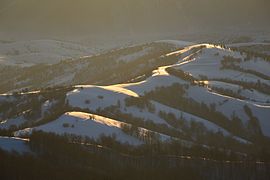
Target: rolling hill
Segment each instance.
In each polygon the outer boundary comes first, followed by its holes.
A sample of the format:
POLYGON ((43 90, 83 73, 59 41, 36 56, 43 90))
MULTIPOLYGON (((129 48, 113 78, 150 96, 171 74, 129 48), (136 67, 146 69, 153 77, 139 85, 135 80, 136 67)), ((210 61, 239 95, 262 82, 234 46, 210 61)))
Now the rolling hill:
POLYGON ((54 68, 60 68, 69 73, 73 68, 77 68, 77 77, 86 77, 85 85, 75 85, 78 81, 68 81, 66 86, 60 83, 58 87, 45 87, 36 91, 24 91, 11 94, 4 94, 0 96, 1 120, 0 128, 12 131, 17 136, 27 137, 34 129, 59 134, 66 134, 97 139, 102 135, 111 136, 123 143, 137 144, 146 143, 154 140, 169 141, 173 139, 183 141, 188 147, 192 144, 200 144, 205 146, 224 147, 233 151, 247 153, 246 145, 256 146, 263 140, 270 138, 270 100, 270 91, 269 56, 264 53, 258 53, 237 47, 211 44, 198 44, 176 41, 160 41, 156 42, 119 49, 94 56, 48 66, 50 71, 54 68), (97 85, 87 85, 92 77, 97 77, 101 79, 94 79, 97 85), (97 67, 103 68, 96 72, 97 67))
POLYGON ((91 49, 78 44, 68 42, 53 40, 33 40, 31 41, 26 41, 4 42, 0 43, 0 52, 1 56, 0 61, 0 66, 15 66, 26 67, 35 65, 40 64, 56 64, 63 60, 75 58, 79 58, 83 56, 88 56, 95 53, 91 49))

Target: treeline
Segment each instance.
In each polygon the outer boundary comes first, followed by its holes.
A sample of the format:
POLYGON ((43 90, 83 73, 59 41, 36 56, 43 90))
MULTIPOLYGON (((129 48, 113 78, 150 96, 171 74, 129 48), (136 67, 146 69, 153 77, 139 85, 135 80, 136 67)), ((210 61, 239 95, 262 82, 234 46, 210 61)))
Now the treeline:
MULTIPOLYGON (((132 125, 132 127, 130 130, 129 134, 132 134, 132 129, 136 129, 139 127, 140 127, 151 130, 155 132, 156 132, 167 135, 171 137, 178 137, 185 138, 182 133, 178 130, 174 129, 170 127, 166 124, 160 124, 154 123, 151 119, 136 117, 129 113, 125 113, 120 110, 119 107, 115 106, 111 106, 104 109, 97 109, 96 113, 95 111, 94 113, 99 115, 119 120, 132 125)), ((84 112, 90 112, 91 114, 91 111, 87 110, 84 112)), ((124 131, 129 131, 128 129, 124 129, 124 131)), ((80 110, 82 109, 78 109, 76 110, 80 110)))
POLYGON ((209 131, 202 122, 197 122, 193 119, 187 120, 181 113, 180 117, 176 117, 173 113, 168 113, 161 111, 160 110, 159 115, 162 118, 172 126, 183 131, 184 134, 186 138, 193 142, 197 144, 204 144, 213 147, 228 149, 235 151, 242 151, 245 145, 244 145, 240 143, 236 140, 229 136, 225 137, 221 131, 214 132, 210 130, 209 131))
MULTIPOLYGON (((250 118, 247 123, 248 124, 243 124, 241 120, 235 115, 230 119, 225 116, 220 112, 216 111, 216 105, 212 104, 209 106, 203 103, 199 103, 189 98, 184 98, 186 97, 177 94, 177 92, 183 92, 184 87, 180 85, 174 85, 170 87, 165 87, 157 88, 153 91, 148 93, 145 95, 148 99, 152 99, 162 103, 163 104, 176 108, 188 113, 193 114, 200 117, 208 120, 222 127, 230 132, 235 135, 251 141, 255 144, 249 149, 254 149, 250 153, 256 156, 261 157, 263 156, 266 160, 270 156, 260 152, 270 151, 270 142, 269 138, 263 136, 262 134, 260 125, 257 118, 253 116, 248 106, 244 106, 244 109, 250 118)), ((227 141, 223 139, 222 143, 227 141)), ((208 139, 211 140, 211 138, 208 139)))
POLYGON ((230 118, 228 118, 220 112, 216 111, 216 105, 211 103, 210 107, 203 103, 197 103, 196 101, 184 97, 186 85, 174 84, 169 87, 158 87, 153 91, 146 94, 145 96, 136 98, 134 97, 125 99, 126 105, 123 107, 119 101, 117 105, 108 107, 104 109, 99 108, 95 113, 86 108, 85 110, 78 108, 72 110, 77 111, 82 111, 96 114, 125 122, 132 125, 129 127, 124 127, 123 131, 138 138, 138 128, 141 127, 172 137, 207 145, 220 148, 229 148, 235 151, 241 151, 246 149, 238 141, 231 137, 224 136, 222 132, 212 132, 206 129, 203 124, 192 120, 189 123, 183 116, 177 117, 171 113, 166 113, 161 111, 157 112, 155 107, 150 100, 154 100, 188 113, 189 113, 208 120, 227 130, 237 136, 255 142, 264 138, 258 129, 260 129, 260 124, 252 122, 250 119, 247 124, 243 124, 242 120, 235 115, 230 118), (135 106, 143 111, 150 107, 153 109, 152 113, 158 114, 160 118, 165 120, 170 126, 163 124, 159 124, 155 123, 150 119, 136 117, 129 113, 125 113, 125 109, 130 106, 135 106))
MULTIPOLYGON (((203 144, 219 148, 230 148, 239 151, 244 150, 243 145, 231 137, 224 136, 222 132, 214 132, 207 130, 205 126, 201 123, 194 121, 196 120, 187 121, 182 115, 179 119, 173 113, 166 113, 162 111, 156 112, 160 118, 164 119, 170 126, 166 124, 158 124, 149 119, 139 118, 127 113, 122 112, 119 108, 115 106, 111 106, 104 109, 103 110, 99 109, 96 113, 97 114, 114 119, 128 123, 131 126, 123 126, 122 129, 125 133, 140 139, 146 143, 155 142, 160 140, 160 136, 156 132, 167 135, 173 138, 193 142, 196 144, 203 144), (147 129, 153 131, 153 133, 149 133, 146 137, 141 136, 139 126, 147 129)), ((245 129, 240 119, 241 126, 236 126, 245 129)), ((133 106, 136 106, 136 99, 134 99, 133 106)), ((82 109, 76 109, 80 111, 82 109)), ((87 109, 86 112, 90 112, 87 109)), ((238 129, 234 131, 240 131, 238 129)))
POLYGON ((194 180, 199 179, 246 179, 252 177, 255 179, 268 179, 270 175, 268 170, 270 165, 266 163, 257 164, 256 162, 241 161, 233 162, 237 159, 238 155, 232 152, 229 153, 216 148, 207 148, 200 146, 185 147, 175 140, 170 143, 147 144, 137 147, 132 147, 126 144, 120 144, 112 137, 102 137, 97 141, 77 137, 61 136, 39 132, 33 132, 30 138, 29 147, 35 155, 28 154, 22 155, 15 153, 8 153, 0 150, 1 169, 0 178, 4 180, 7 179, 25 179, 29 180, 34 179, 85 179, 106 180, 115 179, 119 180, 123 179, 134 180, 140 179, 144 180, 153 179, 190 179, 194 180), (99 143, 103 143, 101 147, 99 143))
POLYGON ((220 94, 231 97, 243 100, 248 99, 244 96, 243 96, 240 94, 241 90, 242 89, 238 89, 238 91, 236 92, 232 90, 223 88, 221 87, 216 87, 212 86, 211 89, 212 90, 220 94))
POLYGON ((207 76, 199 75, 199 77, 201 80, 201 81, 198 79, 194 77, 190 74, 180 69, 176 69, 172 67, 168 67, 166 70, 169 74, 177 77, 188 82, 193 86, 197 85, 200 86, 205 87, 206 85, 204 81, 209 79, 208 78, 207 76))
POLYGON ((125 98, 125 103, 126 107, 135 106, 142 110, 142 109, 146 109, 150 112, 152 112, 152 113, 156 111, 155 106, 149 101, 144 97, 142 96, 140 97, 129 97, 125 98))
MULTIPOLYGON (((239 130, 234 132, 232 127, 234 126, 228 118, 220 112, 216 111, 216 104, 212 104, 209 106, 204 103, 199 103, 190 98, 185 98, 181 92, 185 92, 184 87, 179 84, 174 84, 173 86, 167 87, 155 88, 157 89, 144 95, 149 99, 152 99, 174 108, 179 109, 185 112, 187 112, 208 120, 226 129, 234 134, 238 136, 247 138, 248 139, 250 138, 249 134, 245 129, 239 130), (171 95, 173 94, 174 96, 171 95)), ((258 127, 253 127, 256 128, 258 127)))
POLYGON ((258 91, 259 92, 270 95, 270 86, 267 84, 263 83, 259 80, 256 81, 258 82, 248 82, 237 80, 235 80, 227 78, 212 78, 214 79, 209 79, 209 81, 219 81, 227 83, 234 84, 241 86, 245 89, 253 89, 258 91))
POLYGON ((110 137, 101 137, 99 141, 104 144, 104 149, 100 146, 90 145, 81 145, 77 143, 80 138, 64 136, 59 136, 52 134, 47 134, 39 132, 34 132, 30 138, 30 142, 29 146, 36 156, 28 155, 9 154, 0 150, 1 168, 0 178, 3 179, 96 179, 118 179, 144 179, 146 180, 155 177, 155 179, 165 179, 163 178, 177 179, 180 177, 187 179, 201 179, 195 174, 196 170, 190 167, 166 167, 167 163, 161 164, 151 165, 154 161, 154 148, 149 146, 131 149, 128 145, 122 145, 110 137), (125 155, 121 155, 121 152, 135 152, 132 154, 143 154, 144 157, 140 158, 125 155), (74 143, 70 140, 76 139, 78 140, 74 143), (112 150, 109 148, 115 148, 112 150))
POLYGON ((255 50, 250 50, 253 48, 251 47, 252 48, 244 47, 231 47, 230 49, 233 51, 240 52, 242 54, 246 54, 245 62, 246 61, 248 61, 256 58, 260 58, 266 61, 270 62, 270 57, 269 55, 265 53, 265 54, 263 53, 253 51, 255 50))
MULTIPOLYGON (((115 106, 111 106, 104 109, 99 108, 96 112, 92 112, 89 110, 73 109, 77 111, 83 111, 91 113, 94 113, 131 124, 130 126, 126 126, 122 128, 124 132, 137 138, 141 139, 146 142, 150 142, 152 138, 147 138, 145 139, 138 136, 139 132, 139 127, 141 127, 160 133, 167 135, 171 137, 189 141, 200 144, 203 144, 219 148, 228 148, 240 152, 246 149, 243 145, 233 138, 229 136, 224 136, 222 132, 214 132, 207 130, 203 124, 192 120, 189 121, 182 116, 178 117, 171 113, 152 111, 157 114, 158 114, 160 118, 165 120, 170 125, 154 123, 151 119, 146 119, 132 116, 132 114, 124 113, 125 107, 134 106, 142 110, 142 111, 148 108, 146 106, 155 107, 150 101, 152 99, 170 106, 184 111, 202 118, 207 119, 231 132, 235 135, 254 141, 263 138, 260 133, 258 134, 249 133, 246 127, 238 117, 234 115, 230 120, 221 113, 215 110, 215 104, 212 104, 209 108, 206 104, 194 102, 196 101, 183 98, 183 96, 186 88, 179 84, 175 84, 170 87, 160 87, 156 89, 157 91, 151 92, 145 96, 137 98, 127 98, 128 105, 123 108, 120 102, 115 106), (174 97, 170 95, 175 94, 174 97), (256 138, 253 137, 257 134, 256 138)), ((250 120, 249 127, 256 129, 260 128, 259 124, 253 123, 250 120)), ((158 140, 158 136, 154 136, 154 141, 158 140)))
POLYGON ((194 84, 195 81, 197 81, 197 79, 193 77, 193 76, 188 73, 183 71, 184 70, 179 69, 176 69, 172 67, 170 67, 166 69, 167 72, 172 75, 180 78, 181 79, 182 79, 191 83, 194 84))
POLYGON ((223 56, 223 60, 222 58, 221 65, 223 65, 219 68, 221 69, 232 68, 232 69, 238 67, 234 64, 240 64, 242 60, 241 58, 235 58, 232 56, 223 56))
POLYGON ((146 77, 151 75, 152 71, 159 67, 175 63, 178 59, 172 56, 166 57, 163 55, 173 51, 171 50, 176 48, 172 46, 164 43, 149 43, 143 45, 121 49, 113 50, 106 53, 94 56, 87 58, 81 60, 88 63, 80 71, 76 73, 73 80, 76 84, 81 83, 91 84, 106 85, 121 83, 125 83, 130 81, 142 75, 146 77), (140 51, 146 51, 145 54, 139 54, 137 57, 133 54, 140 53, 140 51), (128 57, 134 55, 133 59, 129 61, 128 57))
POLYGON ((27 87, 30 89, 38 89, 44 87, 54 82, 58 85, 63 86, 67 85, 88 84, 106 85, 113 84, 125 83, 135 78, 144 74, 147 76, 151 74, 152 71, 161 66, 172 64, 178 61, 177 57, 172 56, 167 58, 163 55, 171 52, 177 48, 167 43, 148 43, 146 44, 113 50, 103 53, 77 59, 66 59, 56 64, 49 65, 45 64, 39 64, 29 67, 20 68, 8 66, 0 67, 0 92, 4 93, 15 89, 19 89, 27 87), (55 81, 55 77, 63 77, 63 72, 65 76, 69 76, 61 83, 55 81), (127 61, 130 56, 133 61, 127 61), (139 55, 136 57, 136 52, 139 55))
MULTIPOLYGON (((84 150, 96 153, 96 154, 105 152, 103 153, 114 155, 121 155, 133 157, 142 157, 169 156, 189 156, 193 158, 206 158, 219 161, 227 160, 231 161, 235 161, 242 160, 242 156, 236 153, 229 151, 225 149, 221 149, 214 147, 204 147, 203 145, 195 144, 187 146, 183 142, 176 139, 171 139, 171 141, 164 142, 160 141, 156 141, 151 143, 145 143, 141 145, 135 146, 125 143, 121 143, 117 141, 115 135, 108 136, 102 135, 97 139, 92 139, 88 137, 84 137, 66 134, 61 136, 51 133, 45 133, 41 131, 34 131, 31 135, 29 145, 32 151, 40 155, 46 154, 53 155, 53 153, 61 153, 65 149, 70 149, 70 147, 77 149, 83 148, 84 150)), ((76 154, 72 156, 80 156, 80 154, 72 152, 70 155, 76 154)))
POLYGON ((247 128, 249 129, 249 133, 250 131, 255 137, 257 136, 261 136, 263 135, 259 121, 257 118, 257 117, 254 116, 252 111, 248 105, 245 105, 244 108, 245 112, 248 116, 249 118, 249 122, 247 128))
POLYGON ((266 80, 270 80, 270 77, 264 74, 254 70, 249 69, 245 69, 241 67, 240 67, 239 63, 240 64, 242 60, 241 58, 235 58, 231 56, 224 56, 222 62, 221 60, 221 65, 223 65, 219 68, 222 70, 223 69, 231 69, 246 73, 248 73, 259 77, 266 80))
POLYGON ((154 144, 159 142, 161 141, 160 137, 161 138, 159 133, 150 130, 146 130, 142 128, 135 126, 131 124, 121 124, 121 128, 124 133, 128 135, 132 136, 144 142, 145 143, 150 144, 154 144))
POLYGON ((25 123, 18 125, 14 125, 16 124, 10 126, 10 130, 14 130, 13 131, 27 127, 30 127, 35 125, 39 125, 43 123, 49 122, 56 119, 60 115, 64 113, 69 109, 68 102, 66 99, 66 94, 74 88, 70 86, 65 87, 58 87, 41 89, 39 92, 35 93, 22 94, 22 92, 16 92, 11 95, 7 95, 0 103, 1 114, 0 116, 2 119, 21 118, 25 119, 26 121, 25 123), (51 104, 46 109, 42 109, 44 104, 46 101, 51 104))

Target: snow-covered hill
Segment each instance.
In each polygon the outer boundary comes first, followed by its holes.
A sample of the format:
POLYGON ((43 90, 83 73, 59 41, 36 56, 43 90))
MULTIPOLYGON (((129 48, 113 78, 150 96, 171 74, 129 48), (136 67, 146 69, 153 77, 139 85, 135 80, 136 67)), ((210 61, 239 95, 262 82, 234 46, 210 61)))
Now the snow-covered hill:
MULTIPOLYGON (((124 127, 131 127, 132 125, 121 122, 100 116, 87 113, 77 112, 67 112, 56 120, 47 124, 39 126, 34 128, 30 128, 22 130, 15 132, 15 136, 24 136, 30 133, 34 130, 35 131, 39 131, 55 133, 61 135, 67 134, 81 136, 82 138, 86 137, 91 138, 96 140, 100 138, 102 135, 106 136, 115 137, 119 141, 123 143, 128 143, 132 145, 139 145, 143 143, 149 138, 151 131, 147 130, 143 128, 138 128, 136 133, 139 133, 136 135, 129 135, 124 132, 124 127)), ((162 141, 169 141, 170 137, 165 135, 159 134, 155 134, 160 137, 162 141)))
POLYGON ((0 42, 0 65, 16 65, 24 67, 28 66, 32 66, 38 64, 54 64, 58 63, 62 60, 77 58, 88 55, 88 56, 94 53, 90 48, 75 43, 53 40, 34 40, 30 41, 26 41, 4 42, 0 42))
MULTIPOLYGON (((136 136, 124 127, 140 127, 151 135, 156 134, 158 139, 163 140, 176 139, 208 145, 214 145, 218 142, 228 142, 252 144, 256 138, 270 137, 270 94, 269 70, 270 62, 267 56, 252 53, 248 51, 209 44, 198 44, 176 41, 160 41, 158 42, 119 49, 92 57, 83 58, 73 62, 70 68, 77 68, 78 74, 73 76, 89 79, 93 76, 87 76, 90 69, 98 74, 96 67, 89 66, 99 64, 103 69, 96 80, 111 80, 110 85, 77 85, 62 89, 54 88, 44 89, 35 92, 0 96, 0 107, 5 107, 0 114, 2 121, 0 127, 5 129, 12 127, 17 136, 25 135, 33 130, 39 130, 61 134, 70 134, 97 139, 102 135, 113 136, 120 142, 127 142, 131 144, 141 144, 143 138, 136 136), (127 79, 124 83, 120 83, 123 77, 127 79)), ((61 67, 63 63, 56 66, 61 67)), ((69 74, 68 70, 63 72, 69 74)))
POLYGON ((36 41, 30 44, 27 40, 26 45, 23 43, 8 43, 3 45, 2 53, 5 54, 13 53, 13 55, 6 55, 0 56, 3 64, 18 63, 22 63, 23 66, 29 66, 24 68, 20 66, 0 66, 0 93, 4 93, 25 88, 32 89, 37 89, 51 86, 85 84, 111 84, 129 81, 143 75, 147 76, 152 73, 150 72, 159 66, 165 65, 176 62, 178 59, 170 59, 170 61, 164 61, 162 55, 182 47, 189 43, 185 42, 167 41, 149 43, 123 47, 98 54, 93 55, 89 49, 75 44, 58 42, 59 41, 36 41), (23 58, 17 61, 16 58, 23 58), (15 57, 15 61, 11 59, 15 57))

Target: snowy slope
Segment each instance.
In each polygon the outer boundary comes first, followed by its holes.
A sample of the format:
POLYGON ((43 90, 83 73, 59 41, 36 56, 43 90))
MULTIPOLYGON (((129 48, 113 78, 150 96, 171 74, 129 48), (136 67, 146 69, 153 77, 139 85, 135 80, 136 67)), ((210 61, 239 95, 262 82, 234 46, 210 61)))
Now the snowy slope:
POLYGON ((81 45, 69 42, 60 41, 52 40, 33 40, 29 41, 24 41, 5 43, 0 43, 0 65, 12 65, 29 66, 37 64, 54 64, 66 59, 75 58, 79 58, 79 57, 93 54, 93 51, 90 49, 81 45))
MULTIPOLYGON (((33 128, 30 128, 16 132, 15 135, 16 136, 26 135, 24 134, 30 133, 34 130, 38 131, 40 130, 46 132, 50 132, 62 135, 65 134, 69 134, 97 139, 102 135, 109 136, 115 136, 117 140, 123 143, 128 143, 134 145, 139 145, 143 143, 143 141, 131 136, 124 133, 121 128, 124 125, 128 125, 128 124, 100 116, 87 113, 77 112, 67 112, 56 120, 41 126, 33 128)), ((165 141, 171 139, 165 135, 161 135, 161 140, 165 141)), ((148 130, 141 128, 140 130, 142 134, 148 130)))
MULTIPOLYGON (((244 58, 239 52, 234 52, 228 49, 220 48, 222 47, 206 44, 199 44, 186 47, 182 50, 170 53, 168 56, 179 56, 179 62, 170 66, 159 67, 157 70, 153 71, 153 75, 142 82, 126 84, 121 84, 109 86, 87 86, 77 87, 77 89, 67 95, 70 105, 74 107, 79 107, 83 109, 90 109, 92 110, 103 109, 112 105, 117 105, 118 101, 122 104, 125 98, 130 96, 137 97, 145 93, 153 90, 157 87, 164 87, 172 85, 173 83, 188 84, 188 82, 169 74, 165 68, 172 67, 176 69, 181 69, 199 79, 202 75, 212 79, 227 78, 233 80, 251 82, 255 82, 259 79, 266 84, 270 83, 268 80, 262 79, 254 75, 233 70, 221 69, 221 61, 224 56, 231 56, 235 58, 244 58), (203 47, 196 52, 193 52, 193 48, 203 47), (88 103, 84 103, 87 98, 90 102, 88 103)), ((229 120, 234 115, 240 118, 245 124, 248 122, 249 118, 244 109, 246 105, 251 108, 255 117, 259 120, 264 134, 269 136, 270 122, 268 118, 270 115, 270 107, 268 102, 269 96, 255 90, 248 90, 236 85, 228 83, 216 81, 208 81, 208 88, 197 86, 191 86, 187 91, 186 97, 194 100, 200 103, 204 103, 208 105, 215 104, 216 110, 224 114, 229 120), (227 90, 231 90, 237 93, 238 88, 244 89, 239 93, 247 99, 243 100, 232 97, 229 97, 218 93, 212 92, 210 88, 215 85, 217 87, 221 87, 227 90)), ((139 110, 133 107, 125 107, 124 112, 134 115, 136 117, 144 117, 144 119, 149 119, 156 123, 166 124, 157 116, 144 110, 139 110)), ((199 122, 203 122, 209 129, 216 131, 220 130, 224 132, 224 134, 229 134, 216 125, 209 123, 209 121, 187 114, 187 120, 191 119, 199 122)), ((267 64, 255 66, 252 66, 253 70, 260 71, 260 67, 268 68, 267 64)), ((156 108, 162 110, 162 108, 158 108, 159 104, 156 108)))
MULTIPOLYGON (((107 91, 102 88, 98 87, 91 86, 85 87, 87 86, 82 86, 77 89, 69 93, 68 94, 68 100, 70 105, 74 107, 79 107, 83 109, 90 109, 94 111, 98 109, 104 109, 113 105, 117 105, 118 102, 123 105, 124 103, 124 99, 130 95, 130 96, 134 95, 130 93, 125 94, 125 91, 107 91), (89 102, 85 104, 85 100, 89 100, 89 102)), ((207 120, 191 114, 172 108, 156 102, 151 101, 155 108, 155 112, 150 112, 145 109, 139 109, 136 107, 120 107, 120 111, 130 114, 136 117, 142 118, 146 120, 149 120, 157 124, 165 124, 170 127, 170 126, 164 119, 160 118, 157 112, 161 111, 174 114, 178 119, 180 116, 183 118, 189 123, 193 121, 194 122, 202 123, 206 128, 207 130, 215 133, 222 132, 226 136, 233 136, 228 131, 217 125, 207 120)), ((238 107, 241 108, 242 116, 240 116, 249 119, 243 111, 243 107, 242 104, 238 107)), ((214 100, 209 103, 216 103, 220 101, 215 100, 217 99, 211 98, 214 100)), ((234 111, 233 112, 228 113, 229 119, 234 111)), ((194 98, 197 97, 196 94, 200 94, 202 92, 199 92, 194 95, 194 98)), ((220 102, 223 102, 225 100, 221 98, 220 102)), ((209 96, 203 96, 207 99, 209 96)), ((110 88, 113 89, 114 85, 110 88)), ((269 124, 265 127, 268 128, 269 124)), ((197 99, 200 101, 200 98, 197 99)), ((238 140, 242 138, 238 138, 238 140)))
MULTIPOLYGON (((159 112, 171 113, 178 119, 182 118, 188 124, 195 122, 203 125, 208 132, 221 133, 227 137, 231 137, 241 142, 247 143, 247 141, 239 137, 235 137, 230 131, 228 127, 221 127, 212 120, 203 118, 194 111, 192 115, 180 109, 176 109, 167 104, 165 105, 149 99, 149 104, 155 109, 154 111, 134 105, 128 106, 125 99, 132 97, 138 99, 146 93, 154 90, 158 87, 168 87, 175 83, 185 86, 185 93, 183 98, 188 98, 199 104, 205 104, 209 107, 214 106, 216 112, 222 113, 228 121, 229 126, 233 116, 237 117, 242 121, 244 126, 247 127, 251 116, 247 114, 245 107, 250 108, 253 116, 258 120, 263 134, 269 137, 270 122, 268 118, 270 117, 270 96, 266 93, 261 92, 260 89, 244 88, 241 84, 225 82, 223 79, 227 79, 233 81, 249 83, 257 83, 258 79, 265 84, 270 85, 270 81, 258 76, 254 72, 260 72, 268 75, 269 62, 264 61, 260 59, 252 59, 249 61, 244 61, 245 55, 239 52, 233 51, 227 48, 209 44, 194 44, 185 42, 173 41, 159 41, 159 43, 164 43, 173 44, 180 48, 160 56, 169 57, 173 57, 177 58, 170 65, 160 66, 155 69, 147 78, 139 82, 115 84, 107 86, 89 85, 80 85, 74 86, 74 89, 65 94, 67 104, 76 111, 82 111, 95 113, 99 114, 105 112, 112 115, 117 120, 114 120, 95 115, 95 118, 90 119, 91 114, 76 112, 68 112, 64 114, 59 118, 46 124, 34 128, 26 129, 17 132, 18 135, 36 130, 42 130, 46 132, 53 132, 59 134, 65 134, 65 133, 91 137, 97 139, 101 134, 110 135, 115 134, 117 139, 122 142, 127 142, 131 144, 142 144, 141 140, 123 133, 121 126, 126 119, 117 118, 112 109, 116 108, 118 112, 123 114, 124 117, 136 118, 145 123, 150 121, 159 127, 165 128, 167 130, 175 130, 178 132, 185 132, 185 130, 171 124, 160 116, 159 112), (229 56, 235 58, 240 59, 240 67, 253 70, 251 72, 240 72, 242 70, 222 68, 222 62, 225 56, 229 56), (198 80, 191 82, 169 72, 168 68, 184 71, 198 80), (224 94, 213 88, 221 88, 225 91, 232 92, 244 98, 240 98, 224 94), (204 86, 198 83, 202 81, 206 82, 204 86)), ((133 63, 134 59, 143 57, 153 50, 139 47, 134 49, 122 52, 116 51, 111 52, 116 61, 128 63, 133 63)), ((41 109, 43 113, 50 110, 51 102, 46 100, 41 109)), ((161 134, 164 141, 170 138, 161 134)), ((108 73, 108 76, 114 76, 108 73)), ((57 81, 61 81, 60 77, 57 81)))
POLYGON ((148 55, 148 54, 152 49, 150 46, 149 48, 145 48, 142 50, 126 55, 121 56, 118 60, 117 62, 123 62, 128 63, 138 59, 138 58, 142 58, 144 56, 148 55))
POLYGON ((187 97, 191 98, 196 101, 200 103, 204 103, 210 106, 211 104, 215 104, 216 106, 216 110, 223 113, 223 114, 229 118, 231 118, 234 114, 241 119, 244 123, 248 122, 249 118, 244 109, 245 104, 246 105, 251 108, 252 111, 254 116, 258 118, 259 122, 260 122, 263 133, 267 136, 270 136, 270 123, 269 119, 270 115, 270 106, 268 105, 259 105, 255 103, 250 102, 241 100, 215 93, 211 92, 206 89, 198 87, 193 87, 188 89, 187 97))
MULTIPOLYGON (((270 96, 253 90, 251 91, 243 90, 240 95, 247 96, 247 100, 242 100, 232 97, 225 96, 221 94, 212 92, 208 88, 195 86, 189 88, 186 96, 200 103, 204 103, 208 105, 215 104, 217 111, 221 112, 230 119, 234 113, 244 122, 248 122, 249 118, 245 111, 243 107, 246 105, 251 108, 254 116, 257 117, 261 125, 262 130, 265 135, 270 136, 270 122, 268 118, 270 115, 270 107, 267 101, 270 96)), ((207 77, 207 82, 211 88, 211 79, 226 79, 243 82, 255 83, 259 80, 263 83, 269 85, 270 81, 249 73, 240 72, 236 70, 221 69, 221 61, 223 58, 223 56, 230 56, 236 58, 245 59, 239 52, 234 52, 229 50, 214 46, 208 46, 205 48, 192 59, 176 66, 174 65, 175 69, 180 69, 190 74, 194 77, 199 79, 202 77, 207 77)), ((270 64, 261 60, 260 62, 259 63, 257 59, 249 61, 254 63, 248 67, 257 72, 264 72, 265 74, 269 73, 270 64)), ((219 87, 230 90, 235 88, 235 85, 230 85, 225 83, 221 84, 220 82, 219 87)))
POLYGON ((77 44, 50 40, 12 42, 0 44, 0 93, 4 93, 27 88, 32 90, 33 89, 56 86, 83 84, 115 84, 125 82, 129 82, 139 77, 148 76, 151 71, 159 66, 167 64, 176 59, 172 57, 167 63, 164 55, 170 52, 179 49, 172 44, 163 42, 163 43, 152 42, 143 44, 138 44, 131 46, 127 46, 111 50, 107 50, 101 53, 96 53, 87 47, 83 47, 77 44), (20 66, 11 66, 7 67, 1 65, 14 65, 16 64, 20 66), (16 57, 21 57, 17 62, 16 57), (50 56, 54 56, 52 60, 50 56))
POLYGON ((160 40, 155 42, 160 43, 162 43, 171 44, 178 48, 182 48, 188 46, 194 45, 194 43, 186 41, 174 40, 160 40))
POLYGON ((267 95, 263 93, 256 91, 258 90, 248 89, 242 88, 241 86, 229 83, 217 81, 207 81, 208 87, 211 88, 223 88, 231 91, 246 98, 246 100, 253 101, 251 102, 255 102, 258 104, 266 105, 270 105, 270 97, 267 95))
POLYGON ((25 117, 20 116, 18 117, 17 117, 5 120, 1 122, 0 123, 0 129, 10 129, 8 128, 16 127, 16 128, 18 127, 26 122, 28 121, 24 118, 25 117))
POLYGON ((269 77, 270 77, 270 73, 269 69, 270 65, 270 62, 265 61, 261 60, 263 59, 257 58, 253 61, 247 61, 243 62, 243 60, 240 64, 240 67, 244 68, 242 69, 250 70, 254 70, 254 67, 256 67, 256 71, 261 73, 269 77))
POLYGON ((31 153, 31 151, 27 145, 28 140, 19 138, 2 137, 0 137, 0 149, 10 152, 14 152, 13 151, 20 153, 31 153))
MULTIPOLYGON (((79 107, 83 109, 90 109, 94 111, 98 109, 104 109, 110 106, 115 105, 119 102, 124 105, 124 99, 129 96, 134 95, 125 91, 117 91, 112 86, 110 91, 103 90, 108 87, 101 88, 101 87, 90 86, 86 87, 87 86, 80 86, 84 89, 79 88, 69 93, 67 97, 69 104, 74 107, 79 107), (85 103, 86 100, 89 100, 89 102, 85 103)), ((181 114, 188 122, 194 121, 203 123, 207 127, 209 131, 218 132, 223 132, 224 135, 231 135, 227 131, 220 127, 206 120, 184 112, 177 110, 161 104, 153 101, 152 103, 157 111, 155 112, 149 112, 145 109, 141 110, 136 107, 128 107, 120 108, 123 113, 131 114, 136 117, 144 118, 146 120, 150 120, 157 124, 165 124, 170 126, 166 121, 160 118, 156 112, 162 111, 175 114, 178 118, 181 114)), ((156 86, 153 87, 158 87, 157 83, 156 86)), ((148 89, 149 91, 152 89, 148 89)))
MULTIPOLYGON (((236 58, 245 59, 239 52, 233 52, 228 49, 224 49, 217 47, 213 47, 209 46, 211 47, 204 48, 201 53, 200 53, 193 59, 188 63, 183 64, 179 68, 197 78, 200 78, 200 75, 206 76, 209 79, 229 79, 239 81, 256 83, 259 79, 263 83, 270 85, 270 81, 261 78, 253 74, 242 72, 236 70, 228 69, 221 69, 221 62, 224 56, 230 56, 236 58)), ((251 68, 259 72, 265 72, 265 74, 269 74, 268 68, 270 64, 262 61, 258 62, 250 61, 252 62, 241 62, 241 65, 247 68, 251 68)))
POLYGON ((222 132, 223 134, 223 135, 227 136, 231 135, 228 131, 211 122, 207 120, 191 114, 166 106, 157 102, 154 102, 155 106, 157 110, 158 111, 162 111, 167 113, 171 113, 175 115, 178 118, 182 117, 184 119, 189 123, 193 121, 196 122, 202 123, 208 130, 216 133, 218 132, 222 132))

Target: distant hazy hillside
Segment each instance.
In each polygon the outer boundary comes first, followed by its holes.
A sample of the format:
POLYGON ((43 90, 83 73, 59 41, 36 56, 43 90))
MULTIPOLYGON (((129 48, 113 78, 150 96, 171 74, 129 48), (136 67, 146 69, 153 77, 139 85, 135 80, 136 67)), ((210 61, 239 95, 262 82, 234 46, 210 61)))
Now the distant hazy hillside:
POLYGON ((135 0, 79 0, 75 1, 69 0, 46 0, 41 1, 31 0, 16 0, 12 1, 1 1, 0 18, 10 24, 16 25, 21 28, 31 25, 38 25, 43 29, 55 27, 68 28, 83 28, 87 27, 91 32, 110 31, 135 31, 139 30, 172 31, 181 28, 197 25, 213 25, 217 26, 222 25, 248 24, 259 23, 265 25, 270 23, 267 20, 270 14, 267 8, 270 4, 265 0, 239 0, 235 1, 229 0, 203 0, 199 1, 195 0, 135 0))

